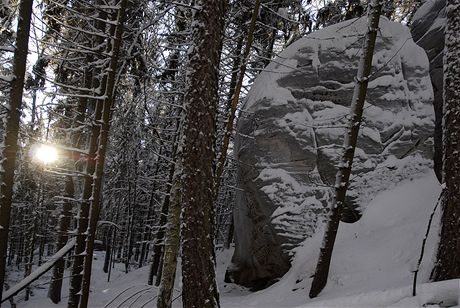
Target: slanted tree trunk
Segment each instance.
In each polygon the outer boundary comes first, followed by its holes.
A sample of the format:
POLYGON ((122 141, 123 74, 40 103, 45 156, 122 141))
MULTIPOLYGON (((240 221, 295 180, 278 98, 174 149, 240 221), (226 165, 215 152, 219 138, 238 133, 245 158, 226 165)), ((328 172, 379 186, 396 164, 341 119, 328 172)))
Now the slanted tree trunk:
MULTIPOLYGON (((172 200, 168 214, 168 223, 166 233, 167 235, 165 240, 164 249, 163 264, 161 274, 161 279, 157 303, 157 308, 167 308, 171 307, 176 271, 177 260, 180 243, 180 213, 181 209, 180 182, 179 180, 180 176, 180 172, 176 172, 173 179, 171 192, 172 200)), ((176 170, 180 170, 180 166, 176 166, 176 170)))
POLYGON ((105 91, 105 97, 103 105, 101 127, 99 137, 99 141, 95 171, 93 178, 94 178, 93 189, 91 198, 92 200, 89 225, 87 230, 86 251, 84 263, 83 283, 80 307, 85 308, 88 306, 89 292, 90 285, 92 264, 97 223, 101 206, 101 193, 104 167, 109 135, 112 108, 114 104, 115 94, 115 86, 119 55, 122 42, 122 37, 126 6, 127 6, 127 0, 121 0, 119 4, 120 6, 117 17, 117 25, 115 31, 114 40, 112 44, 110 66, 107 73, 107 79, 105 91))
POLYGON ((345 205, 345 199, 347 190, 349 186, 349 182, 351 171, 359 130, 362 120, 363 108, 366 96, 372 65, 372 61, 378 29, 381 10, 381 3, 377 0, 370 0, 368 11, 368 27, 360 60, 350 109, 350 119, 349 126, 344 138, 343 153, 336 178, 335 191, 335 199, 330 212, 321 249, 309 295, 311 299, 315 297, 322 291, 327 282, 331 258, 342 210, 345 205))
MULTIPOLYGON (((95 99, 89 99, 88 104, 93 103, 95 104, 92 120, 91 130, 85 169, 85 175, 81 197, 80 208, 78 214, 78 221, 76 237, 76 243, 74 251, 74 258, 71 272, 68 305, 69 308, 77 308, 79 304, 82 290, 83 272, 87 234, 86 232, 88 227, 90 208, 90 198, 92 194, 93 182, 93 177, 96 166, 96 155, 100 130, 100 121, 102 116, 103 106, 103 101, 95 99)), ((105 90, 107 82, 107 77, 105 74, 100 82, 93 76, 97 76, 99 72, 92 68, 93 81, 92 88, 105 90)), ((107 17, 107 12, 100 10, 96 27, 97 29, 102 30, 106 27, 105 21, 107 17)), ((95 43, 99 46, 103 46, 103 37, 98 37, 95 43)), ((101 54, 103 50, 102 47, 99 47, 101 54)), ((90 56, 87 60, 91 60, 90 56)))
MULTIPOLYGON (((167 186, 167 192, 162 204, 159 222, 159 226, 154 243, 153 250, 152 261, 148 278, 148 284, 153 285, 153 278, 156 274, 156 280, 155 285, 157 286, 161 285, 163 261, 165 252, 164 239, 169 236, 166 231, 167 227, 170 203, 171 203, 171 194, 173 190, 176 158, 177 147, 177 143, 180 127, 180 120, 177 119, 174 134, 172 138, 172 142, 173 146, 171 151, 171 155, 173 163, 170 164, 167 186)), ((161 76, 164 80, 169 79, 173 84, 177 79, 178 74, 180 71, 180 62, 178 61, 180 57, 180 50, 176 50, 169 58, 167 67, 161 76)), ((187 22, 184 21, 185 13, 185 9, 180 7, 176 9, 175 15, 176 30, 179 35, 187 29, 187 22)), ((178 118, 180 118, 181 110, 178 108, 172 107, 171 112, 178 118)), ((182 95, 181 94, 173 96, 173 101, 182 102, 182 95)), ((173 89, 177 89, 177 86, 173 85, 173 89)), ((174 249, 170 249, 167 251, 174 251, 174 249)), ((175 229, 169 229, 169 231, 173 231, 175 229)), ((162 150, 165 148, 162 145, 162 150)), ((179 45, 180 40, 178 40, 179 45)))
MULTIPOLYGON (((158 286, 161 284, 164 253, 165 253, 164 242, 164 237, 175 236, 167 234, 167 232, 174 232, 176 229, 168 227, 167 224, 169 220, 169 209, 171 202, 171 198, 173 190, 175 171, 176 170, 178 144, 177 140, 179 139, 181 121, 177 119, 176 123, 175 130, 172 140, 173 147, 171 153, 173 163, 170 164, 168 179, 168 185, 166 197, 164 198, 161 210, 159 224, 159 229, 156 234, 156 237, 153 248, 153 256, 148 279, 148 284, 153 285, 153 278, 156 274, 156 280, 155 285, 158 286)), ((180 21, 176 21, 178 32, 186 31, 186 27, 184 23, 180 21)), ((176 72, 178 68, 178 64, 172 64, 175 62, 171 61, 168 71, 176 72)), ((176 113, 176 117, 180 118, 181 110, 177 108, 176 113)), ((176 81, 176 73, 172 73, 170 78, 176 81)), ((182 15, 183 13, 179 9, 176 15, 182 15)), ((171 253, 175 249, 169 249, 171 253)), ((176 100, 179 101, 182 96, 179 96, 180 98, 176 100)))
POLYGON ((460 28, 460 0, 447 0, 446 13, 447 11, 447 23, 445 33, 444 66, 444 85, 443 152, 443 179, 444 189, 442 202, 441 235, 434 272, 434 280, 438 281, 450 279, 460 278, 460 162, 459 156, 460 150, 460 46, 460 42, 459 38, 460 28))
POLYGON ((198 307, 202 308, 219 306, 218 292, 215 278, 213 242, 213 222, 214 186, 213 163, 214 156, 213 143, 215 124, 215 114, 218 100, 217 96, 219 55, 219 49, 221 45, 224 11, 227 1, 219 0, 203 0, 195 2, 194 20, 192 24, 192 40, 193 50, 189 55, 188 69, 184 99, 185 112, 182 162, 183 171, 182 180, 182 221, 181 225, 182 243, 182 267, 183 285, 182 298, 185 307, 198 307))
MULTIPOLYGON (((181 206, 180 201, 181 195, 180 178, 182 169, 180 165, 180 154, 182 147, 175 142, 181 137, 181 120, 176 121, 176 129, 173 141, 172 160, 175 162, 170 165, 168 184, 170 182, 168 194, 164 201, 167 205, 167 220, 168 224, 164 226, 165 230, 163 230, 164 243, 160 243, 163 248, 156 273, 156 280, 155 285, 160 287, 158 295, 157 306, 160 308, 171 307, 177 265, 177 261, 180 244, 180 216, 181 206)), ((165 219, 166 222, 166 214, 165 219)))
POLYGON ((260 6, 260 0, 256 0, 252 17, 248 33, 242 61, 241 62, 239 68, 238 78, 233 91, 231 88, 230 93, 232 93, 231 100, 229 103, 229 113, 227 121, 222 145, 220 151, 220 155, 217 161, 216 168, 215 190, 216 198, 218 193, 222 179, 225 164, 230 140, 233 130, 236 111, 238 104, 245 74, 249 55, 252 45, 255 28, 260 6))
MULTIPOLYGON (((167 223, 170 219, 169 210, 171 203, 171 197, 173 196, 173 203, 174 201, 174 197, 173 195, 175 182, 174 178, 175 174, 177 159, 175 158, 177 155, 176 150, 177 152, 176 146, 173 147, 172 155, 173 159, 176 163, 172 163, 170 167, 168 179, 168 187, 167 194, 163 202, 160 215, 160 221, 159 225, 160 229, 158 230, 153 248, 153 257, 149 272, 148 283, 149 285, 153 285, 153 278, 156 274, 156 281, 155 286, 160 286, 162 278, 160 272, 162 273, 162 269, 160 271, 161 261, 164 257, 164 237, 175 236, 168 233, 176 231, 170 227, 167 223)), ((176 144, 177 137, 180 125, 178 120, 175 135, 173 139, 173 144, 176 144)), ((167 251, 173 252, 175 249, 170 249, 167 251)))
POLYGON ((8 235, 10 224, 10 219, 13 189, 18 136, 23 94, 24 80, 28 50, 28 46, 31 18, 33 0, 21 0, 19 6, 19 11, 16 38, 16 43, 13 62, 13 71, 14 77, 11 83, 10 98, 3 140, 2 158, 0 172, 0 179, 1 183, 0 188, 0 297, 1 299, 5 277, 8 242, 8 235))
POLYGON ((79 304, 81 293, 83 266, 85 254, 86 239, 87 237, 86 233, 88 225, 90 201, 93 181, 93 175, 95 168, 95 161, 98 137, 99 135, 99 125, 95 123, 100 121, 102 112, 102 102, 96 102, 96 109, 94 112, 94 121, 91 130, 91 135, 88 153, 88 157, 85 169, 85 177, 83 186, 82 199, 78 215, 78 221, 76 237, 76 243, 74 251, 74 259, 71 273, 69 294, 68 307, 71 308, 77 308, 79 304))
MULTIPOLYGON (((217 160, 215 169, 214 198, 216 202, 218 198, 227 159, 227 153, 234 127, 236 112, 246 71, 247 64, 249 57, 253 41, 257 18, 259 14, 260 6, 260 0, 256 0, 255 2, 252 16, 248 31, 244 49, 242 56, 240 55, 244 41, 243 36, 240 36, 235 51, 230 87, 228 99, 228 117, 225 126, 225 130, 222 143, 217 160)), ((231 217, 231 222, 228 227, 227 237, 224 243, 224 247, 228 249, 233 239, 233 230, 234 226, 233 221, 233 217, 231 217)), ((216 230, 220 227, 218 223, 216 230)))

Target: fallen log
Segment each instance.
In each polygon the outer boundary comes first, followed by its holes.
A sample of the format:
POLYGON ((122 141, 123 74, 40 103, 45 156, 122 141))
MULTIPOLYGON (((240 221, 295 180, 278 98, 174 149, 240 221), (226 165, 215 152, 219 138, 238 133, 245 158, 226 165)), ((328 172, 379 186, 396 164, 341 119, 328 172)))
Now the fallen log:
POLYGON ((76 242, 75 238, 68 242, 68 243, 52 256, 50 260, 43 264, 39 267, 33 272, 17 284, 4 292, 0 304, 7 300, 14 296, 28 286, 33 282, 39 278, 53 267, 59 259, 63 258, 74 246, 76 242))

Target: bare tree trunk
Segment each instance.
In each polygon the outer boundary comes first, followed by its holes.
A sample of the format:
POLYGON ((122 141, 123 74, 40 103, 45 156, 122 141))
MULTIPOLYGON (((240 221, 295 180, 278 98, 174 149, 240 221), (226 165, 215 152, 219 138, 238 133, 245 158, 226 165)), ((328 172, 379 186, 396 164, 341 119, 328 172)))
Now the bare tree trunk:
POLYGON ((332 206, 317 264, 309 295, 311 299, 315 297, 322 291, 327 282, 331 258, 342 210, 344 206, 346 194, 349 185, 349 181, 359 130, 362 120, 363 108, 372 66, 372 61, 379 23, 380 18, 381 6, 378 0, 373 0, 369 3, 368 20, 368 30, 365 38, 362 55, 360 59, 350 111, 350 119, 349 126, 344 139, 343 152, 336 179, 335 190, 335 202, 332 206))
MULTIPOLYGON (((87 234, 86 232, 89 224, 90 206, 90 198, 92 194, 93 182, 93 177, 96 166, 96 155, 100 130, 100 121, 102 116, 103 106, 103 100, 92 99, 90 102, 95 104, 92 121, 88 151, 86 162, 84 183, 83 184, 83 189, 78 217, 78 221, 76 239, 76 243, 74 251, 74 259, 71 273, 69 293, 68 308, 77 308, 79 304, 82 292, 82 288, 85 253, 87 234)), ((107 11, 99 11, 99 19, 96 28, 100 30, 105 29, 105 20, 107 17, 107 11)), ((92 88, 96 88, 105 89, 107 82, 107 77, 105 74, 101 81, 93 79, 92 88)), ((103 38, 99 37, 97 40, 98 46, 102 46, 103 38)), ((93 77, 98 75, 93 73, 93 77)))
MULTIPOLYGON (((74 182, 72 176, 67 176, 65 180, 64 195, 64 199, 62 207, 58 233, 56 247, 56 251, 58 251, 68 243, 68 231, 71 224, 72 208, 72 204, 71 200, 75 198, 75 191, 74 182)), ((65 268, 65 259, 63 259, 58 261, 53 269, 53 274, 48 292, 48 296, 55 305, 61 301, 62 281, 65 268)), ((79 101, 75 116, 73 120, 73 126, 77 126, 84 121, 85 113, 88 104, 88 100, 85 96, 79 99, 79 101)), ((81 142, 81 131, 71 136, 71 146, 75 148, 80 148, 81 142)), ((84 79, 85 87, 90 89, 91 85, 92 74, 89 70, 85 70, 84 79)), ((77 154, 72 151, 72 156, 76 162, 79 157, 73 157, 77 154)))
MULTIPOLYGON (((33 205, 30 213, 30 223, 27 229, 27 240, 25 246, 25 264, 24 279, 31 274, 32 270, 34 255, 34 250, 36 238, 36 230, 37 220, 36 216, 37 214, 35 209, 33 209, 34 207, 38 207, 38 203, 37 205, 33 205)), ((30 287, 26 287, 25 301, 29 301, 30 291, 30 287)))
POLYGON ((44 252, 45 250, 46 238, 45 234, 47 234, 47 216, 46 205, 42 202, 40 206, 41 206, 41 211, 39 221, 40 219, 40 227, 39 225, 40 234, 38 234, 39 240, 38 263, 38 266, 42 265, 44 252))
MULTIPOLYGON (((175 278, 177 267, 177 261, 180 244, 180 213, 181 209, 180 200, 180 185, 181 167, 179 158, 182 147, 177 141, 181 139, 182 128, 181 124, 181 120, 177 120, 176 123, 175 133, 172 139, 173 146, 172 151, 172 161, 169 172, 168 181, 168 193, 164 200, 160 221, 162 217, 166 223, 162 228, 162 238, 161 242, 156 242, 156 245, 163 248, 158 250, 158 255, 155 255, 158 263, 156 273, 156 278, 155 285, 160 287, 159 290, 157 304, 158 307, 171 307, 175 278)), ((185 30, 185 25, 182 23, 178 23, 178 30, 181 31, 185 30)), ((177 118, 181 114, 181 110, 177 109, 177 118)), ((151 275, 149 282, 154 278, 151 275)), ((153 261, 152 270, 155 263, 153 261)), ((150 275, 154 274, 150 271, 150 275)), ((175 75, 172 76, 175 80, 175 75)))
MULTIPOLYGON (((155 193, 157 188, 154 182, 150 193, 148 209, 147 208, 146 223, 143 230, 141 237, 141 248, 138 265, 138 268, 140 268, 144 265, 144 261, 147 255, 148 249, 148 242, 150 241, 152 232, 151 228, 153 224, 154 210, 155 193)), ((158 175, 159 165, 158 163, 156 169, 153 174, 158 175)))
POLYGON ((14 77, 11 83, 10 97, 3 141, 2 158, 0 172, 1 183, 0 188, 0 297, 1 299, 5 277, 8 242, 8 234, 9 230, 15 166, 20 117, 21 113, 24 82, 28 50, 28 44, 30 28, 33 0, 21 0, 19 6, 19 14, 16 37, 16 43, 13 62, 13 71, 14 77))
POLYGON ((105 91, 105 97, 102 113, 102 120, 99 138, 99 144, 97 152, 97 156, 92 195, 92 202, 86 247, 86 253, 84 263, 83 285, 80 308, 86 308, 88 304, 92 264, 97 223, 101 206, 101 195, 104 166, 105 162, 110 126, 111 116, 115 98, 115 87, 118 61, 122 39, 123 28, 127 3, 127 0, 121 0, 117 18, 117 25, 115 31, 115 36, 111 50, 112 57, 110 63, 105 91))
MULTIPOLYGON (((68 240, 68 230, 70 226, 71 218, 71 214, 72 204, 70 199, 74 198, 74 184, 73 180, 71 176, 66 177, 65 185, 64 200, 59 223, 58 238, 56 247, 56 251, 58 251, 67 244, 68 240)), ((65 258, 59 259, 53 269, 53 274, 50 286, 48 292, 48 296, 52 302, 56 304, 60 302, 61 298, 62 282, 65 266, 65 258)))
POLYGON ((148 280, 148 285, 153 285, 153 276, 157 275, 161 259, 163 252, 164 243, 163 243, 167 226, 168 216, 171 197, 173 181, 175 166, 171 165, 169 173, 169 178, 168 183, 170 183, 169 187, 168 192, 163 202, 160 215, 159 227, 153 247, 153 259, 150 268, 148 280))
POLYGON ((88 158, 86 163, 84 184, 83 185, 82 199, 78 216, 78 222, 76 238, 77 239, 74 251, 74 260, 71 273, 68 306, 70 308, 77 308, 79 304, 81 293, 83 267, 86 242, 86 233, 88 225, 90 201, 93 181, 93 175, 95 168, 95 161, 98 137, 99 135, 99 126, 95 123, 101 120, 102 106, 102 102, 97 102, 94 114, 94 122, 92 126, 90 142, 88 153, 88 158))
POLYGON ((215 191, 216 197, 219 190, 226 160, 228 148, 233 130, 236 111, 246 70, 247 62, 252 45, 255 28, 260 6, 260 0, 256 0, 247 38, 242 60, 239 67, 239 75, 234 90, 231 90, 232 95, 230 105, 230 111, 228 116, 224 138, 220 151, 220 156, 217 162, 216 169, 215 191))
MULTIPOLYGON (((25 235, 21 232, 19 241, 18 246, 18 252, 16 260, 16 265, 19 269, 20 264, 22 264, 24 247, 25 237, 25 235)), ((24 224, 24 219, 22 218, 24 211, 22 208, 21 211, 20 210, 19 215, 21 215, 21 224, 24 224)))
POLYGON ((113 238, 112 234, 113 232, 110 228, 107 232, 105 244, 105 256, 104 260, 103 271, 104 273, 108 273, 109 269, 111 256, 112 248, 112 242, 113 238))
POLYGON ((128 179, 128 185, 127 198, 128 202, 127 205, 127 220, 126 233, 124 238, 123 251, 123 256, 125 267, 125 273, 127 274, 129 271, 129 261, 131 250, 131 233, 132 219, 133 211, 131 199, 131 181, 132 180, 128 179))
POLYGON ((168 215, 167 236, 165 240, 163 261, 161 275, 157 275, 157 278, 161 276, 161 279, 157 303, 157 308, 167 308, 171 307, 177 263, 178 252, 180 245, 180 214, 181 208, 180 201, 181 203, 180 188, 180 167, 176 165, 177 169, 177 173, 175 173, 171 191, 172 201, 168 215))
POLYGON ((443 185, 445 186, 442 199, 441 238, 438 249, 437 256, 437 261, 433 272, 435 281, 460 278, 460 239, 459 235, 460 225, 460 162, 459 158, 460 148, 460 63, 460 41, 458 37, 460 30, 460 0, 447 0, 446 10, 447 14, 447 23, 445 33, 444 66, 444 83, 443 140, 443 185))
POLYGON ((224 243, 224 247, 227 249, 229 249, 233 240, 234 234, 234 219, 232 214, 230 217, 230 223, 229 223, 227 236, 224 243))
MULTIPOLYGON (((180 133, 180 120, 177 120, 174 134, 172 140, 173 147, 171 153, 172 161, 175 161, 170 166, 168 180, 168 187, 166 196, 163 202, 160 215, 159 228, 156 234, 156 237, 153 248, 153 256, 148 279, 148 284, 152 286, 154 274, 156 277, 155 285, 159 286, 161 282, 163 270, 162 271, 164 254, 165 250, 164 245, 164 239, 166 235, 166 231, 171 200, 171 195, 173 191, 174 180, 174 176, 176 168, 177 158, 177 151, 178 145, 177 145, 180 133)), ((175 81, 179 65, 178 61, 170 61, 169 68, 164 72, 169 75, 172 81, 175 81)), ((176 20, 177 31, 181 32, 186 30, 186 24, 180 18, 176 20)), ((171 111, 174 113, 175 109, 177 109, 176 117, 180 118, 181 110, 176 108, 171 111)), ((180 9, 175 13, 183 19, 183 13, 180 9)), ((177 59, 179 56, 179 51, 172 56, 177 59)))
POLYGON ((215 127, 215 114, 218 100, 217 93, 218 82, 219 48, 221 44, 223 25, 223 19, 226 5, 226 1, 218 0, 204 0, 196 2, 196 7, 192 29, 192 36, 193 52, 189 54, 188 70, 184 100, 185 109, 182 163, 183 170, 182 181, 182 221, 181 225, 182 243, 182 268, 183 284, 182 299, 185 307, 219 307, 219 297, 215 279, 213 233, 214 176, 213 171, 213 142, 215 127))

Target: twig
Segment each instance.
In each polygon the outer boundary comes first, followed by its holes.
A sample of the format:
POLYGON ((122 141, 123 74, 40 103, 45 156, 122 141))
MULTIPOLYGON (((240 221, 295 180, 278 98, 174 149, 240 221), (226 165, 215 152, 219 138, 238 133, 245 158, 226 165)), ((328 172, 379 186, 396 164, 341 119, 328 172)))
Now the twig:
POLYGON ((412 295, 416 297, 416 285, 418 273, 423 257, 427 239, 428 237, 432 222, 435 212, 441 200, 443 195, 443 191, 442 191, 438 198, 437 202, 430 215, 427 228, 426 231, 422 244, 420 255, 416 267, 414 271, 413 290, 412 295))

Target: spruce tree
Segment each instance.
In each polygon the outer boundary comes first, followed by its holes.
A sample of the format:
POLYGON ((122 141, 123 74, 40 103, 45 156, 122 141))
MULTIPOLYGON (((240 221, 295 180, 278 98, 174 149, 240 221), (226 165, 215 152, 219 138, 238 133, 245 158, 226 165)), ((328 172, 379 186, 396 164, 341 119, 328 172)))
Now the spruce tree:
POLYGON ((24 82, 26 67, 33 0, 22 0, 19 5, 19 10, 13 66, 13 76, 11 84, 9 105, 4 134, 3 139, 2 158, 0 172, 0 179, 1 183, 0 188, 0 300, 2 296, 3 285, 5 278, 7 252, 8 246, 8 238, 13 190, 13 186, 16 157, 18 146, 17 144, 22 103, 24 82))
POLYGON ((316 297, 322 290, 325 286, 327 282, 332 254, 342 211, 345 205, 346 194, 350 183, 350 178, 359 129, 362 121, 363 109, 372 66, 372 61, 379 24, 381 9, 381 5, 380 0, 373 0, 369 3, 368 12, 368 29, 364 40, 364 44, 362 54, 360 58, 350 110, 350 118, 348 128, 345 134, 343 148, 343 152, 336 177, 335 190, 335 199, 330 210, 323 241, 314 276, 309 294, 310 298, 316 297))
POLYGON ((225 1, 219 0, 203 0, 195 2, 194 19, 192 23, 192 44, 193 48, 189 54, 184 101, 185 109, 182 162, 182 222, 181 226, 182 244, 182 250, 183 302, 185 307, 219 307, 218 291, 215 279, 213 233, 213 208, 214 200, 213 161, 214 157, 213 144, 215 121, 215 114, 218 100, 217 93, 218 83, 219 49, 222 43, 223 20, 225 5, 225 1))

